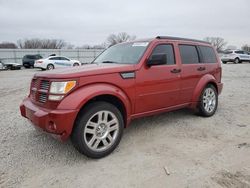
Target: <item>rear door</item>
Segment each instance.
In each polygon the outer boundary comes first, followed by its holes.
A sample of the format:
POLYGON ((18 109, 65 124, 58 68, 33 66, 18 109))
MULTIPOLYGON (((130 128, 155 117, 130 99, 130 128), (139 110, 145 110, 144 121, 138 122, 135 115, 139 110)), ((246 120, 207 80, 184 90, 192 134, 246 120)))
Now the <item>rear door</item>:
POLYGON ((198 46, 201 59, 200 57, 201 64, 205 67, 206 70, 204 72, 205 74, 209 74, 214 76, 217 79, 215 80, 220 80, 221 75, 221 68, 218 64, 218 62, 215 51, 212 47, 208 46, 204 46, 200 45, 198 46))
POLYGON ((201 62, 201 58, 199 54, 199 50, 197 46, 196 45, 188 44, 179 44, 179 54, 181 61, 181 88, 180 95, 181 103, 190 103, 193 95, 193 92, 197 84, 203 75, 205 75, 207 70, 205 65, 200 63, 201 62))
POLYGON ((148 58, 155 54, 166 54, 167 64, 163 65, 157 65, 149 67, 145 64, 136 74, 136 110, 135 108, 136 113, 142 113, 177 105, 179 104, 180 84, 180 65, 176 63, 174 52, 174 45, 167 43, 163 43, 155 46, 154 47, 148 58))

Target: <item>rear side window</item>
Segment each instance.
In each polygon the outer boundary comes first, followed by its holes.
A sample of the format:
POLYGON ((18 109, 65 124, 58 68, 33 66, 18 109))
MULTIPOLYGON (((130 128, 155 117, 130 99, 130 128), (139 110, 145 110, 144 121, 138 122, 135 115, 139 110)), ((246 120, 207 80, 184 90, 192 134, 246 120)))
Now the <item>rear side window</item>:
POLYGON ((190 45, 179 45, 180 54, 181 56, 182 64, 195 64, 199 63, 199 59, 198 52, 196 46, 190 45))
POLYGON ((70 60, 64 57, 60 57, 61 60, 65 60, 68 61, 70 60))
POLYGON ((156 46, 153 51, 151 55, 151 56, 157 54, 166 54, 167 62, 168 66, 169 65, 175 64, 175 60, 173 46, 170 44, 163 44, 156 46))
POLYGON ((217 61, 216 55, 213 49, 213 48, 205 46, 199 46, 199 47, 201 54, 202 59, 202 63, 216 63, 217 61))

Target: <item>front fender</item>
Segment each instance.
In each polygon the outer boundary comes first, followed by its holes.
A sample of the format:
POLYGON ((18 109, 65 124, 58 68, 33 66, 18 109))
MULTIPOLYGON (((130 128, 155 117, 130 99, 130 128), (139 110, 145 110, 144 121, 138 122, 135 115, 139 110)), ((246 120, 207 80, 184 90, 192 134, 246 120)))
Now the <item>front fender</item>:
POLYGON ((214 83, 216 86, 217 88, 217 85, 215 77, 209 74, 204 75, 201 79, 200 79, 195 88, 192 96, 192 105, 191 107, 195 108, 197 104, 197 103, 199 100, 201 93, 205 86, 209 83, 214 83))
POLYGON ((123 103, 126 109, 127 117, 129 118, 131 114, 132 107, 131 106, 131 102, 127 95, 119 88, 113 85, 109 84, 101 83, 96 83, 98 84, 93 84, 84 86, 76 90, 64 98, 58 106, 57 108, 60 109, 75 109, 79 111, 89 100, 97 96, 104 95, 112 95, 120 99, 123 103))

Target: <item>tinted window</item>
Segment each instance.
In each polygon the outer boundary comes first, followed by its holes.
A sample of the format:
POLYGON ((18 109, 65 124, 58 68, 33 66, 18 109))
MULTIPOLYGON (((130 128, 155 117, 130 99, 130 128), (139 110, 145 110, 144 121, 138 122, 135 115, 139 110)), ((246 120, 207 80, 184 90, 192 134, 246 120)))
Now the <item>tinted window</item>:
POLYGON ((179 45, 180 53, 182 61, 182 64, 194 64, 199 63, 199 58, 197 50, 195 46, 189 45, 179 45))
POLYGON ((203 64, 204 63, 216 63, 217 61, 217 59, 214 51, 213 48, 205 46, 199 46, 201 54, 203 64))
POLYGON ((224 52, 224 54, 230 54, 234 52, 232 51, 228 51, 224 52))
POLYGON ((53 58, 49 58, 49 60, 60 60, 60 57, 51 57, 53 58))
POLYGON ((61 60, 65 60, 68 61, 70 60, 64 57, 60 57, 61 60))
POLYGON ((170 64, 175 64, 175 60, 174 55, 173 46, 171 45, 160 45, 156 46, 151 55, 152 57, 152 55, 161 54, 166 54, 167 62, 167 64, 172 65, 170 64))
POLYGON ((244 51, 235 51, 235 53, 240 54, 244 54, 244 51))
POLYGON ((41 59, 42 57, 43 56, 37 55, 36 54, 36 59, 41 59))

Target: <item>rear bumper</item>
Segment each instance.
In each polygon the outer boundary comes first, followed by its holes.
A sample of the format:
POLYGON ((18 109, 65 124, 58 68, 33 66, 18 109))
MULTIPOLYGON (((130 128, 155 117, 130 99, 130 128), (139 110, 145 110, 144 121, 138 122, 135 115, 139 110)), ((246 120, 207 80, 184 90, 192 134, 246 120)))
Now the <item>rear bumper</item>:
POLYGON ((60 139, 61 140, 65 140, 70 136, 74 123, 76 117, 78 112, 77 110, 51 110, 42 108, 32 103, 30 99, 26 97, 20 106, 21 115, 26 118, 30 120, 35 127, 41 129, 46 132, 51 134, 55 137, 60 139))

